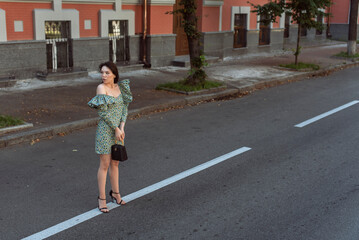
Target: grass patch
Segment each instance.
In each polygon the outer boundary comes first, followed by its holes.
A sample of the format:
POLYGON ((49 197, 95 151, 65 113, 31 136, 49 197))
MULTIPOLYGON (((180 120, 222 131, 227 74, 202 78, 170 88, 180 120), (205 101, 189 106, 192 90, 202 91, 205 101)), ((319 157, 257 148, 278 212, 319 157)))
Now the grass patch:
POLYGON ((346 58, 359 58, 359 53, 357 53, 354 55, 348 55, 348 53, 346 52, 341 52, 335 55, 334 56, 346 58))
POLYGON ((219 87, 224 85, 224 83, 212 81, 205 81, 204 85, 194 85, 196 86, 185 85, 184 82, 186 81, 182 80, 178 82, 159 84, 156 88, 157 90, 161 90, 161 88, 167 88, 181 91, 188 92, 198 91, 212 88, 219 87))
POLYGON ((320 68, 320 66, 319 65, 307 63, 299 62, 296 66, 294 63, 290 64, 282 64, 279 66, 283 67, 297 70, 306 69, 319 70, 320 68))
POLYGON ((20 125, 24 123, 24 121, 18 118, 13 117, 4 115, 0 115, 0 128, 4 128, 7 127, 20 125))

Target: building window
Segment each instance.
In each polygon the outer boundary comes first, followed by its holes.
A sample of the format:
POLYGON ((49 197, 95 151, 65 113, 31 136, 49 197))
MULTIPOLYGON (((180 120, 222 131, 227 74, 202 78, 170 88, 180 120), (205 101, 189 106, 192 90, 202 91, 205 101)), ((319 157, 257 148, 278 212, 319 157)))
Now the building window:
POLYGON ((247 14, 235 14, 234 21, 234 48, 242 48, 247 46, 247 14))
POLYGON ((108 35, 110 40, 109 44, 110 50, 110 60, 117 63, 126 63, 129 59, 128 26, 128 20, 110 20, 108 25, 109 27, 109 33, 108 35))
POLYGON ((61 68, 63 69, 67 69, 74 66, 73 65, 72 48, 71 33, 70 29, 71 23, 70 21, 45 21, 45 37, 47 41, 46 47, 47 53, 47 67, 49 70, 56 71, 61 68))
POLYGON ((285 14, 285 27, 284 34, 284 38, 289 38, 290 34, 290 14, 286 13, 285 14))
POLYGON ((22 32, 24 31, 23 26, 23 21, 14 21, 14 31, 17 32, 22 32))
POLYGON ((260 18, 260 22, 259 41, 259 45, 269 45, 270 43, 270 31, 271 33, 270 25, 266 25, 261 21, 267 18, 267 16, 261 15, 260 18))
POLYGON ((122 29, 121 28, 120 25, 122 26, 124 23, 124 21, 116 20, 111 20, 113 21, 109 21, 109 37, 117 37, 123 35, 124 35, 123 29, 122 29), (121 32, 121 31, 122 30, 122 33, 121 32))

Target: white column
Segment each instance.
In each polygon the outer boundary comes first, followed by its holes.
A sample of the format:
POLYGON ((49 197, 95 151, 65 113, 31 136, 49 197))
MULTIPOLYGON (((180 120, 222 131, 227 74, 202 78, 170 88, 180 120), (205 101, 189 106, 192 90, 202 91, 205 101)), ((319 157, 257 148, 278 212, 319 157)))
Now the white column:
POLYGON ((114 6, 114 10, 117 12, 123 11, 122 10, 122 0, 115 0, 114 6))
POLYGON ((0 42, 3 41, 7 41, 7 37, 6 24, 6 15, 4 10, 2 9, 0 9, 0 42))
POLYGON ((220 11, 219 14, 219 31, 222 31, 222 14, 223 8, 222 10, 222 6, 221 4, 219 11, 220 11))
POLYGON ((62 9, 62 0, 53 0, 53 4, 51 5, 53 5, 53 9, 55 12, 63 10, 62 9))
POLYGON ((278 27, 282 28, 285 28, 285 13, 282 13, 280 20, 280 26, 278 27))

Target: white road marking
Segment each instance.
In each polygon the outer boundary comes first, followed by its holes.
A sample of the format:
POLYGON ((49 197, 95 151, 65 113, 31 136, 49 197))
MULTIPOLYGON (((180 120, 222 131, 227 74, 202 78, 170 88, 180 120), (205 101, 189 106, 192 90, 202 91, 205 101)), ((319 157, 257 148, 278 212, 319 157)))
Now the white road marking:
POLYGON ((335 113, 347 108, 356 104, 359 103, 359 101, 357 100, 350 102, 344 105, 327 112, 310 119, 299 124, 295 125, 295 127, 301 128, 319 120, 335 113))
MULTIPOLYGON (((199 172, 215 165, 252 149, 247 147, 243 147, 236 150, 194 167, 178 174, 154 184, 123 197, 123 201, 129 202, 169 185, 199 172)), ((60 232, 70 228, 76 225, 102 214, 97 208, 96 208, 89 211, 53 226, 42 231, 22 239, 25 240, 35 240, 47 238, 60 232)), ((111 202, 106 205, 110 210, 121 206, 111 202)))

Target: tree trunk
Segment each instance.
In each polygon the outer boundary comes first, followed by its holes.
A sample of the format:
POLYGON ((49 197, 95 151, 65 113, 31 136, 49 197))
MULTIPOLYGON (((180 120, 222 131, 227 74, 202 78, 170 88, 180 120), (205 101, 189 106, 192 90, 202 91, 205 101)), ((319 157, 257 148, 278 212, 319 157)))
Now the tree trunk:
POLYGON ((186 79, 186 84, 189 85, 195 86, 196 85, 202 84, 204 80, 202 76, 204 75, 200 73, 202 71, 198 61, 200 61, 200 57, 201 53, 200 48, 200 43, 199 39, 187 37, 188 41, 190 60, 191 69, 191 73, 186 79))
POLYGON ((189 49, 190 61, 191 69, 196 68, 195 59, 198 59, 200 56, 200 48, 199 39, 195 39, 193 38, 187 37, 189 49))
POLYGON ((356 54, 357 50, 357 45, 356 40, 354 41, 348 41, 347 46, 347 52, 348 56, 352 56, 356 54))
POLYGON ((295 56, 295 65, 299 64, 298 63, 298 58, 300 49, 300 45, 301 31, 301 25, 302 24, 298 23, 298 32, 296 49, 295 56))
MULTIPOLYGON (((188 42, 190 59, 191 70, 191 74, 186 78, 186 84, 191 85, 196 85, 203 84, 205 80, 206 76, 206 75, 203 69, 202 70, 203 65, 200 57, 202 53, 201 51, 200 44, 200 35, 198 34, 190 35, 186 33, 188 42)), ((192 27, 196 28, 196 32, 198 33, 197 26, 197 21, 196 12, 194 12, 188 15, 183 15, 186 21, 192 23, 193 23, 192 27)))
POLYGON ((354 55, 356 54, 356 50, 357 48, 356 44, 357 38, 357 30, 358 10, 358 6, 359 0, 351 0, 350 14, 349 23, 348 46, 347 44, 347 53, 349 56, 354 55))

